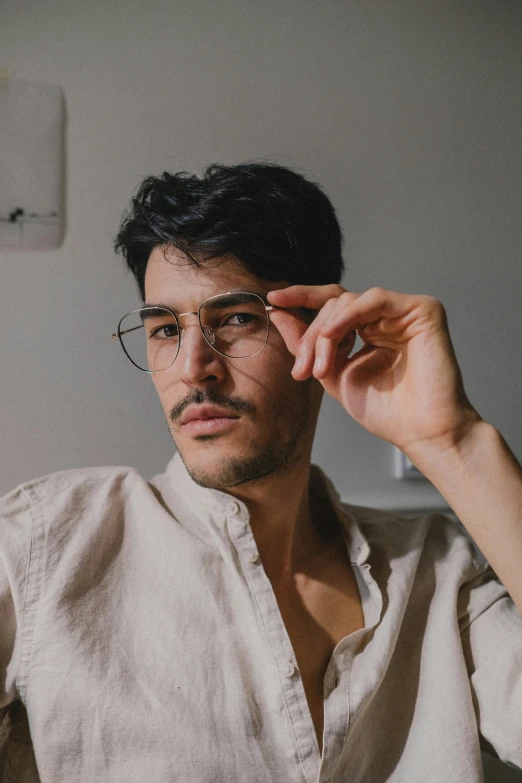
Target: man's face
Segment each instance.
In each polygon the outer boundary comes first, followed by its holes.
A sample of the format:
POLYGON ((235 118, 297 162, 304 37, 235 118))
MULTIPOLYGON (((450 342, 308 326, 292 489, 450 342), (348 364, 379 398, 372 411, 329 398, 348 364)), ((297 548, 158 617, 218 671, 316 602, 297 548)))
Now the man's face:
MULTIPOLYGON (((224 489, 272 474, 303 459, 308 461, 322 394, 322 388, 313 377, 303 382, 294 380, 291 374, 294 359, 275 326, 271 325, 267 345, 257 355, 247 358, 231 359, 219 354, 204 339, 196 314, 181 318, 182 340, 176 360, 168 369, 150 374, 158 394, 175 444, 192 478, 203 486, 224 489), (185 423, 185 419, 193 412, 209 413, 203 406, 220 406, 215 419, 185 423)), ((266 295, 270 290, 285 287, 285 283, 268 283, 253 276, 232 260, 197 268, 179 251, 169 251, 166 258, 163 248, 156 248, 149 258, 145 278, 146 304, 167 304, 176 314, 197 311, 200 304, 209 297, 233 291, 245 291, 266 295)))

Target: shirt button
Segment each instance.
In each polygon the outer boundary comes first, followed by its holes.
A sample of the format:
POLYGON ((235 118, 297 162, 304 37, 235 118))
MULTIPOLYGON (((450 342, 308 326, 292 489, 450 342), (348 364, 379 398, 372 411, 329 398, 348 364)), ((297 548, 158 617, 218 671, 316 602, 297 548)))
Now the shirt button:
POLYGON ((234 515, 238 514, 240 510, 240 505, 236 502, 231 502, 226 505, 226 510, 228 514, 234 515))
POLYGON ((259 555, 257 552, 253 552, 248 555, 248 561, 253 564, 257 563, 259 560, 259 555))
POLYGON ((295 671, 295 667, 293 663, 289 662, 283 667, 283 672, 285 676, 289 678, 293 675, 295 671))

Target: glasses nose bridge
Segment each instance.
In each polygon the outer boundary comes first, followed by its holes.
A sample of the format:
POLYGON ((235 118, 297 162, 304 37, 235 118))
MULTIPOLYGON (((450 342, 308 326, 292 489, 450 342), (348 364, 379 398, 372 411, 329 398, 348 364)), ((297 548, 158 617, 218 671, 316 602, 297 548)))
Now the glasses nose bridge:
MULTIPOLYGON (((177 319, 179 324, 179 319, 185 316, 192 315, 193 315, 197 316, 198 320, 198 325, 201 326, 199 318, 199 312, 197 311, 186 311, 188 312, 177 314, 177 319)), ((182 327, 180 324, 180 346, 183 339, 183 335, 185 331, 186 327, 182 327)))
MULTIPOLYGON (((212 330, 206 327, 210 333, 205 334, 205 330, 200 320, 199 310, 197 311, 188 311, 177 315, 178 323, 180 318, 185 316, 192 315, 196 316, 198 320, 197 324, 206 340, 213 348, 213 341, 211 338, 213 337, 212 330)), ((185 332, 186 328, 180 325, 180 334, 179 347, 181 347, 183 340, 183 336, 185 332)))
POLYGON ((198 311, 186 311, 188 312, 178 314, 177 317, 178 319, 185 316, 189 315, 193 315, 198 316, 198 321, 199 319, 199 315, 198 311))

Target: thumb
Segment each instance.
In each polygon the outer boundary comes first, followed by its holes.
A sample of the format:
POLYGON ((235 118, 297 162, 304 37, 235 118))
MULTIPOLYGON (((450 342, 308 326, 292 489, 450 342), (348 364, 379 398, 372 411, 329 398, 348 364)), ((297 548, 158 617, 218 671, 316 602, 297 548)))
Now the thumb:
POLYGON ((277 310, 270 313, 270 320, 273 326, 275 326, 282 336, 289 351, 295 356, 296 354, 299 341, 304 334, 308 330, 308 325, 301 320, 294 314, 288 310, 277 310))

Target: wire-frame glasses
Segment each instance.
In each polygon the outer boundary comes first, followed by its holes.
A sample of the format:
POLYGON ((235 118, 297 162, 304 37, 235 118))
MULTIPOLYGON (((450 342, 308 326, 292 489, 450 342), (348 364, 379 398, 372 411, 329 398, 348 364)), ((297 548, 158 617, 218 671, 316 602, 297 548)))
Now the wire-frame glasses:
POLYGON ((176 359, 181 345, 183 332, 178 319, 188 315, 197 315, 202 333, 207 343, 220 354, 228 358, 247 358, 257 355, 267 344, 270 328, 269 312, 280 308, 270 305, 258 294, 250 292, 228 292, 207 298, 200 305, 197 311, 191 311, 177 315, 169 308, 154 306, 145 306, 130 312, 120 320, 117 331, 111 337, 118 338, 125 354, 135 367, 144 372, 151 373, 168 369, 176 359))

